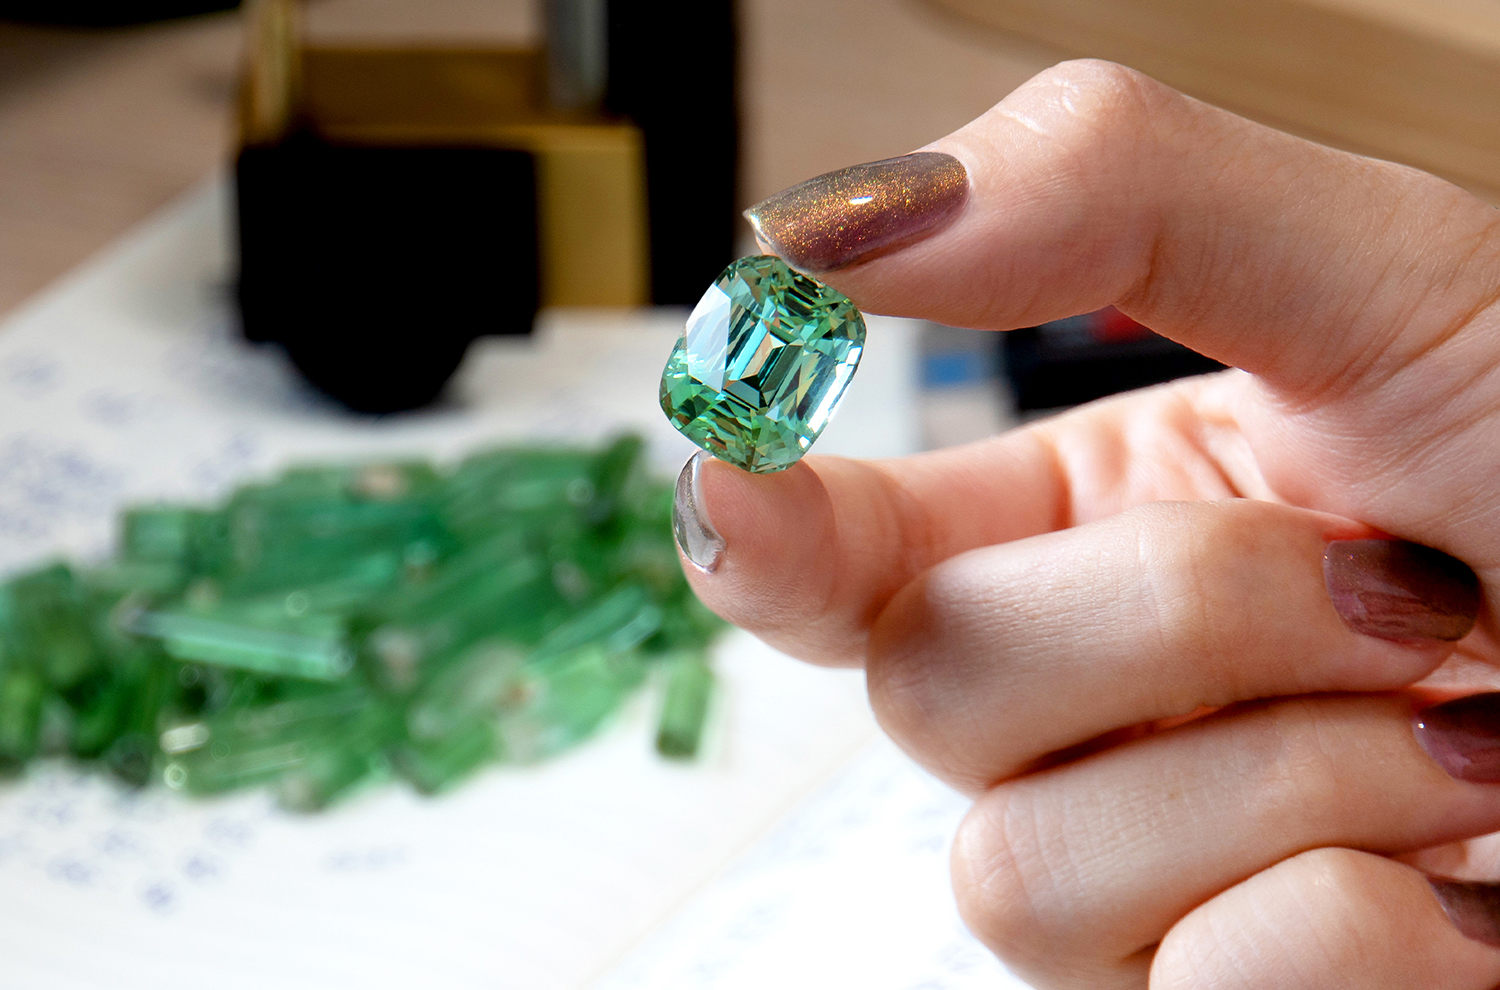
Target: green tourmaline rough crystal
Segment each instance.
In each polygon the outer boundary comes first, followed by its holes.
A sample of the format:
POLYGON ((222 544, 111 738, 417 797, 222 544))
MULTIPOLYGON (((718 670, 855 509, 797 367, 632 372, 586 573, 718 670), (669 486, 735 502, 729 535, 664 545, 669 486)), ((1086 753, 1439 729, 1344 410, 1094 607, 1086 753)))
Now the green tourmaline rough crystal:
POLYGON ((661 407, 677 429, 711 454, 754 474, 784 470, 802 457, 826 426, 858 366, 866 337, 863 318, 848 297, 770 256, 741 258, 726 269, 694 309, 666 365, 660 389, 661 407))
POLYGON ((560 752, 597 732, 638 687, 662 682, 652 671, 670 668, 657 745, 666 756, 693 751, 709 687, 708 648, 722 623, 694 599, 672 549, 670 486, 648 477, 641 438, 627 435, 601 449, 523 446, 480 452, 449 470, 419 462, 301 467, 240 489, 216 507, 147 506, 125 513, 119 556, 97 569, 50 565, 0 581, 0 778, 18 773, 35 757, 70 755, 139 786, 155 781, 194 795, 269 785, 286 808, 315 811, 394 775, 426 794, 444 791, 492 762, 529 763, 560 752))
POLYGON ((701 742, 714 683, 713 673, 701 654, 690 652, 668 663, 667 685, 658 726, 657 749, 662 755, 680 759, 688 759, 696 755, 701 742))

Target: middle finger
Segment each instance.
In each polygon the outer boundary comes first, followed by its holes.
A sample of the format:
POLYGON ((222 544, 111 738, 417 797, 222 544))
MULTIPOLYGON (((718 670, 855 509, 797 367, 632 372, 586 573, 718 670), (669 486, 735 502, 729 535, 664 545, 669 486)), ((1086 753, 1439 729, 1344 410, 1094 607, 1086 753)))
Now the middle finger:
POLYGON ((883 727, 915 757, 945 779, 973 793, 1036 764, 1037 760, 1119 730, 1239 701, 1325 691, 1384 691, 1417 681, 1437 666, 1473 624, 1479 600, 1474 574, 1454 559, 1398 540, 1334 545, 1326 578, 1324 556, 1331 542, 1370 535, 1362 526, 1336 517, 1266 502, 1151 503, 1091 524, 964 553, 933 568, 896 595, 874 624, 868 656, 869 693, 883 727))

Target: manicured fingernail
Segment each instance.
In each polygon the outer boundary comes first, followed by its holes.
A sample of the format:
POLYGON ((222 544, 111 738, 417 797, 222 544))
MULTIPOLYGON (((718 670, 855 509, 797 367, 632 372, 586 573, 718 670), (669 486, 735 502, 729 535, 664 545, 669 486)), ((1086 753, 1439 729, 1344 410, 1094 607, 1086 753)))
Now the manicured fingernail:
POLYGON ((1474 572, 1463 562, 1443 552, 1407 541, 1366 539, 1329 542, 1323 560, 1326 587, 1334 607, 1347 626, 1359 633, 1394 641, 1430 640, 1455 641, 1464 637, 1475 625, 1480 603, 1480 585, 1474 572))
POLYGON ((1487 692, 1457 699, 1429 707, 1415 714, 1413 722, 1417 737, 1424 750, 1451 776, 1461 780, 1482 783, 1500 783, 1500 692, 1487 692))
POLYGON ((891 159, 852 166, 807 180, 754 205, 744 213, 762 240, 793 267, 812 272, 831 271, 906 245, 938 232, 957 217, 968 197, 968 177, 963 165, 949 154, 922 152, 891 159))
POLYGON ((714 527, 703 503, 700 483, 702 466, 710 459, 708 453, 700 451, 687 462, 677 480, 673 510, 673 526, 677 544, 686 558, 706 573, 713 573, 725 548, 725 541, 714 527))
POLYGON ((1444 911, 1454 925, 1465 937, 1491 946, 1500 947, 1500 884, 1428 879, 1444 911))

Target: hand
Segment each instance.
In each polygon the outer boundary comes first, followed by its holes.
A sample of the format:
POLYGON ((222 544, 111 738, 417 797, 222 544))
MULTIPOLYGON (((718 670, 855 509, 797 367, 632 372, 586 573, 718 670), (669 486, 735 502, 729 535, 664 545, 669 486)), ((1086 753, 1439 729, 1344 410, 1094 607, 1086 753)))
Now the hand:
POLYGON ((1414 710, 1500 683, 1496 625, 1462 564, 1411 544, 1436 548, 1472 565, 1487 596, 1500 586, 1500 213, 1424 173, 1315 146, 1196 102, 1119 66, 1082 61, 1047 71, 931 150, 954 156, 968 172, 968 198, 932 222, 902 214, 844 253, 833 251, 805 192, 760 206, 762 239, 873 311, 1001 330, 1115 305, 1144 324, 1239 369, 1116 398, 976 445, 877 464, 814 456, 780 475, 750 476, 714 462, 691 464, 680 513, 719 534, 716 553, 696 543, 689 579, 709 607, 788 652, 819 663, 864 664, 879 721, 920 763, 977 798, 954 846, 954 881, 966 921, 1016 971, 1042 988, 1491 988, 1500 982, 1500 901, 1487 886, 1429 884, 1427 873, 1488 881, 1500 876, 1500 848, 1480 837, 1500 828, 1500 789, 1483 750, 1500 739, 1500 702, 1429 710, 1414 732, 1414 710))

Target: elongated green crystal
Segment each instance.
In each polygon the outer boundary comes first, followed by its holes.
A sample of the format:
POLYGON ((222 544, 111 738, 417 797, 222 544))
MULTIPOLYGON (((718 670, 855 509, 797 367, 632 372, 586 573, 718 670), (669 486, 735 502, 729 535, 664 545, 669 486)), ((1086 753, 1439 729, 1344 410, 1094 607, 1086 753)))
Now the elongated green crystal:
POLYGON ((39 729, 42 709, 48 685, 39 670, 29 666, 15 666, 6 670, 0 677, 0 765, 16 766, 32 757, 37 752, 39 729))
POLYGON ((467 720, 457 731, 435 740, 406 740, 395 747, 392 757, 396 770, 418 791, 425 794, 441 793, 495 758, 498 752, 497 731, 492 721, 480 719, 467 720))
POLYGON ((657 748, 662 755, 680 759, 692 758, 697 753, 703 733, 714 681, 712 672, 701 652, 690 652, 667 662, 667 684, 658 725, 657 748))
POLYGON ((665 366, 660 389, 660 404, 675 428, 715 456, 754 474, 782 470, 799 460, 823 431, 854 374, 864 349, 864 319, 846 296, 768 255, 742 258, 728 267, 698 303, 665 366))
POLYGON ((280 777, 275 785, 278 803, 289 810, 307 812, 320 810, 340 799, 371 779, 385 776, 388 772, 388 759, 378 748, 351 747, 346 744, 335 744, 312 751, 304 763, 280 777))
POLYGON ((176 725, 162 732, 159 743, 168 760, 163 776, 169 786, 201 794, 214 793, 276 779, 283 802, 302 811, 319 808, 369 775, 378 764, 380 749, 393 735, 390 716, 378 698, 360 686, 345 686, 257 706, 228 709, 203 720, 176 725))
POLYGON ((67 566, 55 565, 12 580, 0 593, 0 621, 4 622, 7 644, 6 654, 10 662, 38 667, 51 682, 65 688, 78 684, 100 665, 101 655, 93 626, 90 595, 67 566))
POLYGON ((186 607, 145 613, 137 618, 131 631, 160 639, 167 654, 179 660, 243 668, 269 674, 324 680, 338 680, 353 666, 355 655, 347 635, 347 622, 341 616, 294 607, 307 594, 299 590, 268 600, 225 603, 203 612, 186 607))

